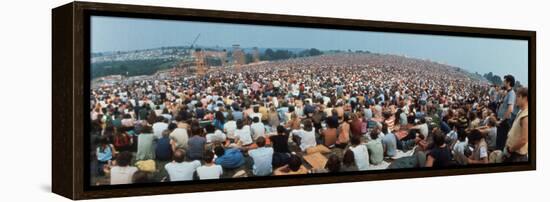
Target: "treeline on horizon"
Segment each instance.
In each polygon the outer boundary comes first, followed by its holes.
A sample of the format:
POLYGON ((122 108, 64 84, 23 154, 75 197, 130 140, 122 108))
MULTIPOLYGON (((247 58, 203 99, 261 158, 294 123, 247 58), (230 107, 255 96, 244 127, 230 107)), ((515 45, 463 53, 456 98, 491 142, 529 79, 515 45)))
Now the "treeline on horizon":
POLYGON ((171 68, 176 65, 180 61, 173 59, 149 59, 145 60, 138 60, 116 61, 112 61, 92 63, 91 66, 91 79, 112 75, 134 76, 145 75, 151 75, 157 72, 157 71, 171 68))
MULTIPOLYGON (((503 80, 502 80, 501 76, 494 74, 491 72, 483 74, 483 78, 487 79, 489 82, 495 85, 499 85, 499 86, 503 84, 503 80)), ((522 86, 520 82, 521 81, 516 80, 514 87, 520 87, 522 86)), ((475 73, 479 75, 477 72, 475 73)))
MULTIPOLYGON (((92 79, 112 75, 134 76, 147 75, 152 75, 158 71, 171 68, 178 64, 179 60, 173 59, 148 59, 146 60, 137 60, 115 61, 97 62, 91 64, 92 68, 91 75, 92 79)), ((273 61, 301 57, 306 57, 322 55, 324 53, 316 48, 307 49, 297 52, 281 49, 272 50, 270 47, 259 55, 261 61, 273 61)), ((219 58, 206 57, 206 63, 210 66, 220 66, 222 62, 219 58)), ((249 52, 245 54, 245 63, 249 63, 254 62, 254 56, 249 52)), ((232 53, 230 50, 227 54, 228 58, 232 56, 232 53)))

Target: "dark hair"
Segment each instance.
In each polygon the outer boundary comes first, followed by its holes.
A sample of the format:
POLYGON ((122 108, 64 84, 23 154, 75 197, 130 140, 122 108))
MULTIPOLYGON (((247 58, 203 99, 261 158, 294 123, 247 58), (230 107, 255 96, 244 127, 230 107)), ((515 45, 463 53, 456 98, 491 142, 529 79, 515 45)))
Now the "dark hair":
POLYGON ((260 122, 260 120, 258 116, 254 116, 253 118, 253 122, 256 123, 260 122))
POLYGON ((487 124, 492 127, 495 127, 497 125, 497 121, 496 118, 492 117, 491 116, 488 120, 488 123, 487 124))
POLYGON ((244 126, 243 120, 242 119, 238 119, 240 120, 237 120, 236 124, 237 128, 238 129, 242 129, 244 126))
POLYGON ((261 136, 257 138, 256 141, 256 145, 259 147, 264 147, 266 144, 266 139, 262 136, 261 136))
POLYGON ((293 171, 298 171, 300 168, 302 164, 302 163, 301 159, 297 156, 295 155, 291 155, 291 156, 288 163, 288 168, 293 171))
POLYGON ((205 128, 207 133, 214 133, 216 129, 214 125, 208 124, 205 128))
POLYGON ((522 88, 517 89, 517 95, 523 97, 527 99, 528 102, 529 98, 529 92, 527 88, 524 87, 520 87, 522 88))
POLYGON ((116 164, 121 167, 125 167, 130 165, 132 157, 132 153, 125 151, 120 153, 119 153, 116 159, 116 164))
POLYGON ((374 128, 370 133, 370 136, 372 140, 378 139, 379 135, 380 132, 378 128, 374 128))
POLYGON ((349 149, 347 149, 344 153, 343 160, 343 164, 346 166, 351 166, 355 163, 355 159, 353 151, 349 149))
POLYGON ((384 122, 382 124, 382 131, 384 134, 388 134, 389 132, 388 128, 388 124, 384 122))
POLYGON ((360 144, 361 142, 361 137, 357 135, 353 135, 351 138, 350 143, 351 141, 351 144, 355 146, 360 144))
POLYGON ((304 123, 304 130, 307 131, 312 131, 313 129, 313 125, 311 120, 309 119, 305 119, 303 125, 304 123))
POLYGON ((215 119, 217 119, 217 120, 222 122, 223 123, 225 122, 225 118, 222 112, 221 111, 217 111, 215 114, 215 119))
POLYGON ((445 144, 445 137, 438 129, 437 131, 433 133, 433 140, 435 145, 437 146, 441 146, 445 144))
POLYGON ((225 149, 221 146, 217 146, 214 148, 214 152, 218 158, 219 157, 220 157, 224 155, 225 153, 225 149))
POLYGON ((325 169, 332 173, 335 172, 339 172, 341 165, 340 160, 337 155, 333 155, 335 154, 329 156, 328 160, 325 165, 325 169))
POLYGON ((479 130, 475 129, 471 131, 469 136, 468 137, 469 141, 473 143, 474 143, 482 139, 483 138, 481 132, 479 130))
POLYGON ((149 175, 149 173, 144 171, 138 171, 134 173, 132 177, 132 183, 147 183, 151 182, 149 175))
POLYGON ((466 131, 462 128, 460 128, 460 130, 459 128, 457 132, 458 136, 458 140, 461 141, 465 141, 467 136, 467 135, 466 131))
POLYGON ((196 135, 200 136, 201 134, 202 136, 202 131, 203 131, 201 127, 198 125, 192 125, 191 128, 191 132, 193 136, 196 135))
POLYGON ((184 161, 185 159, 186 152, 185 151, 181 149, 177 149, 174 153, 173 156, 173 160, 176 162, 180 163, 184 161))
POLYGON ((168 126, 168 130, 172 131, 177 128, 177 124, 173 123, 170 123, 168 126))
POLYGON ((204 153, 203 160, 207 163, 211 163, 214 158, 214 153, 210 150, 206 150, 204 153))
POLYGON ((504 81, 508 82, 511 87, 514 87, 515 85, 515 78, 511 75, 505 75, 504 77, 504 81))
POLYGON ((277 133, 279 134, 286 133, 286 129, 283 127, 285 126, 279 125, 277 127, 277 133))

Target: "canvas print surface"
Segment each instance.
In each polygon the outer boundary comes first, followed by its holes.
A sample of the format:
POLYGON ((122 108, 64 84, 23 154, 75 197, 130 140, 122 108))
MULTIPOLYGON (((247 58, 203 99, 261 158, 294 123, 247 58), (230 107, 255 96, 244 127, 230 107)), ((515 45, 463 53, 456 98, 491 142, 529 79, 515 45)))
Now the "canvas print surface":
POLYGON ((240 178, 274 178, 285 175, 310 175, 363 172, 398 169, 446 169, 477 166, 503 166, 528 162, 528 40, 518 40, 312 28, 97 16, 91 16, 89 128, 89 160, 90 186, 130 184, 211 181, 240 178))

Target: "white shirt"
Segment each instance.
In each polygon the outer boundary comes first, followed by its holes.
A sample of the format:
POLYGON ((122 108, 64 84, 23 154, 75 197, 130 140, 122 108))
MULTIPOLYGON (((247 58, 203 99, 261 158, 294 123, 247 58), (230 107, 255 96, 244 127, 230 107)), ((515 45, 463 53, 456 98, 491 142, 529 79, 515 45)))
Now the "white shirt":
POLYGON ((213 133, 210 133, 206 135, 206 139, 207 143, 218 142, 224 142, 226 140, 226 136, 221 130, 217 130, 213 133))
POLYGON ((123 167, 117 166, 115 166, 111 168, 110 180, 110 184, 112 185, 121 184, 131 184, 132 182, 132 178, 135 172, 139 171, 136 167, 130 166, 123 167))
POLYGON ((154 136, 158 139, 161 139, 162 137, 162 132, 168 128, 168 124, 163 122, 156 122, 158 123, 154 123, 152 127, 153 129, 154 136))
POLYGON ((315 137, 315 128, 314 128, 310 131, 306 131, 302 129, 298 130, 294 130, 293 129, 292 134, 297 136, 301 138, 301 142, 300 147, 304 152, 307 148, 311 147, 315 147, 317 145, 315 137))
POLYGON ((265 127, 263 123, 259 122, 258 123, 254 123, 250 125, 253 138, 255 139, 261 136, 264 136, 265 132, 265 127))
POLYGON ((170 181, 186 181, 193 180, 193 174, 197 168, 201 166, 201 163, 197 160, 190 162, 183 162, 179 163, 175 162, 171 162, 165 165, 165 168, 169 175, 170 179, 170 181))
POLYGON ((188 138, 189 140, 188 134, 186 129, 180 128, 176 128, 170 133, 169 137, 176 142, 176 146, 179 147, 183 148, 187 148, 188 138))
POLYGON ((227 136, 227 138, 232 138, 232 140, 235 136, 235 133, 236 127, 237 129, 236 122, 234 121, 229 121, 224 124, 224 130, 227 136))
POLYGON ((208 179, 219 179, 222 174, 223 174, 223 170, 221 166, 213 164, 214 165, 207 166, 209 165, 204 165, 197 168, 197 173, 199 177, 201 180, 208 179))
POLYGON ((250 127, 248 125, 244 125, 242 129, 237 129, 235 130, 235 134, 236 138, 237 138, 241 141, 243 145, 248 145, 253 143, 250 127))
POLYGON ((358 170, 367 170, 369 167, 369 155, 368 150, 366 146, 362 144, 355 146, 350 146, 349 148, 354 154, 356 164, 358 168, 358 170))

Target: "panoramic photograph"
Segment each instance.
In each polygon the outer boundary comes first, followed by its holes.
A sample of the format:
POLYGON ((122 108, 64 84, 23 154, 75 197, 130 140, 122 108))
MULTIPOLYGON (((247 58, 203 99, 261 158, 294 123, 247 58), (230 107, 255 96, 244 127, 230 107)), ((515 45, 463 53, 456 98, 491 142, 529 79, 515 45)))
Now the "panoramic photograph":
POLYGON ((90 24, 90 66, 89 137, 90 182, 92 186, 228 179, 292 175, 327 175, 350 172, 356 173, 398 169, 448 169, 460 167, 501 166, 529 162, 528 98, 528 41, 524 40, 295 27, 99 16, 92 16, 90 24))

